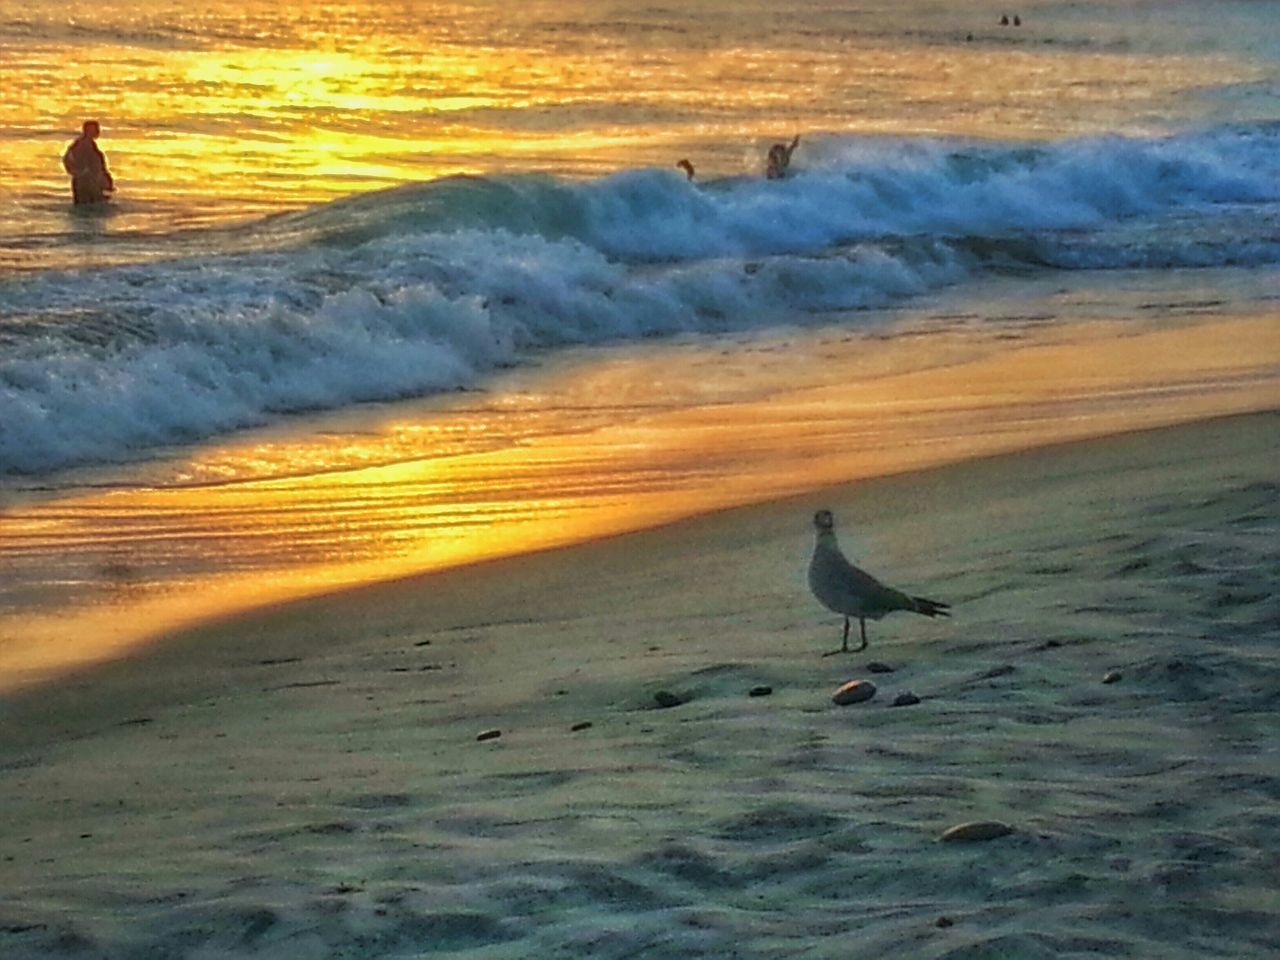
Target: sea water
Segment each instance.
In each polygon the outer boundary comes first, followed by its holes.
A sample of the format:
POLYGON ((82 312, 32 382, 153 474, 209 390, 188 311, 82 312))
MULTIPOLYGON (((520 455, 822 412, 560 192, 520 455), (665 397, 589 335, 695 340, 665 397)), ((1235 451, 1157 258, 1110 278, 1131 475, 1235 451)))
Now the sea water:
POLYGON ((997 4, 691 2, 643 7, 612 2, 355 4, 107 2, 76 11, 0 1, 0 563, 0 658, 11 679, 101 655, 184 621, 286 596, 592 536, 855 477, 1061 438, 1275 404, 1280 351, 1280 42, 1277 3, 1023 3, 1017 12, 997 4), (98 118, 119 195, 103 208, 73 209, 58 157, 86 117, 98 118), (1124 348, 1136 336, 1221 323, 1230 342, 1211 337, 1152 381, 1124 348), (762 178, 767 147, 802 136, 787 180, 762 178), (1071 379, 1095 359, 1107 373, 1071 379))

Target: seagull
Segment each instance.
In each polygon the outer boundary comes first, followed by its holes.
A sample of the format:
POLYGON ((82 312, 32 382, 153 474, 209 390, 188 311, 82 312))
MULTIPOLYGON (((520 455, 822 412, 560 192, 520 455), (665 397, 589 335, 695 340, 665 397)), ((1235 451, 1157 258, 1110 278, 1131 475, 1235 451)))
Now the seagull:
POLYGON ((842 647, 823 656, 850 652, 848 643, 851 617, 857 617, 860 627, 861 641, 858 651, 867 648, 866 619, 878 620, 894 611, 912 611, 928 617, 949 616, 949 604, 920 597, 913 597, 881 583, 874 577, 850 563, 842 553, 836 539, 833 514, 824 508, 814 515, 816 540, 808 574, 810 588, 817 599, 829 609, 844 616, 842 647))

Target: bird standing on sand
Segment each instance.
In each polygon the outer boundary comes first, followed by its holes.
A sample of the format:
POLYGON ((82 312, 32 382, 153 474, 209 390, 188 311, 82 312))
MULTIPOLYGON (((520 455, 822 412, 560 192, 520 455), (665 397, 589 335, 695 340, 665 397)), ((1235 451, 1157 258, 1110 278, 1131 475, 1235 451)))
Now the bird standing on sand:
POLYGON ((861 643, 859 651, 867 647, 865 623, 867 619, 877 620, 894 611, 911 611, 930 617, 949 616, 949 604, 920 597, 913 597, 885 585, 847 560, 841 551, 836 539, 833 514, 824 508, 814 515, 816 541, 808 572, 809 585, 816 598, 829 609, 844 616, 842 648, 825 655, 849 652, 848 641, 851 617, 856 617, 860 623, 861 643))

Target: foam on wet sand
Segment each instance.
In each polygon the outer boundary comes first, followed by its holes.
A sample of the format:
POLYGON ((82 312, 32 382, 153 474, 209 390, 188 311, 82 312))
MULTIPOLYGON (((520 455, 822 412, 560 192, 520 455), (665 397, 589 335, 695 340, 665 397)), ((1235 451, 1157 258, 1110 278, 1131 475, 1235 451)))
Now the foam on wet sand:
POLYGON ((1035 451, 877 480, 601 542, 361 589, 208 625, 121 661, 6 700, 0 742, 6 823, 0 847, 0 955, 23 957, 646 956, 717 957, 1266 956, 1280 940, 1274 877, 1280 689, 1276 452, 1280 414, 1258 414, 1035 451), (839 624, 808 595, 803 576, 816 506, 847 517, 846 552, 953 604, 954 620, 888 622, 861 657, 821 658, 839 624), (874 661, 879 697, 836 707, 830 693, 874 661), (977 821, 1009 825, 973 842, 937 843, 948 827, 977 821), (891 706, 907 690, 920 702, 891 706))

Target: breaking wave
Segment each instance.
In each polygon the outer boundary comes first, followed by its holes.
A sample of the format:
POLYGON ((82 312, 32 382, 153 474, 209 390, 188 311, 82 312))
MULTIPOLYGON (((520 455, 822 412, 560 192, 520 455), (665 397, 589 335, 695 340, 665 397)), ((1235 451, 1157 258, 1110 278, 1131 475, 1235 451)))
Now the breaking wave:
POLYGON ((0 472, 25 473, 140 456, 150 449, 262 423, 280 414, 430 393, 473 384, 487 372, 556 346, 832 320, 832 314, 888 306, 992 270, 1156 268, 1280 263, 1280 124, 1215 129, 1163 139, 1097 138, 1036 145, 963 142, 945 139, 827 138, 806 144, 805 163, 785 182, 740 178, 691 183, 675 170, 634 169, 589 182, 536 175, 447 179, 366 194, 261 221, 249 229, 253 253, 243 253, 244 228, 222 253, 77 272, 59 271, 12 278, 0 284, 0 472))

